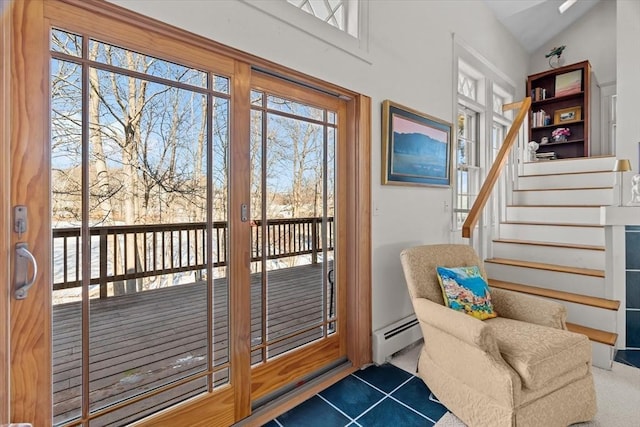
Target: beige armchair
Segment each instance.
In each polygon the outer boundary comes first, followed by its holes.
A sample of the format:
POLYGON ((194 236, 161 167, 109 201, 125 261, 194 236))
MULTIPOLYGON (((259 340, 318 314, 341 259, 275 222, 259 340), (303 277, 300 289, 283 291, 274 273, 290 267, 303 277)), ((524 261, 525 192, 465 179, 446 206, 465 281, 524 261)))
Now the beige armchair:
POLYGON ((474 250, 469 245, 427 245, 404 250, 401 254, 401 261, 412 302, 424 336, 424 346, 420 354, 418 370, 420 376, 435 395, 447 408, 470 427, 532 426, 539 427, 563 426, 592 419, 596 412, 595 390, 591 370, 591 346, 586 336, 566 331, 566 309, 560 304, 543 299, 494 288, 489 289, 498 317, 482 321, 445 306, 435 266, 456 267, 477 265, 486 280, 486 273, 474 250))

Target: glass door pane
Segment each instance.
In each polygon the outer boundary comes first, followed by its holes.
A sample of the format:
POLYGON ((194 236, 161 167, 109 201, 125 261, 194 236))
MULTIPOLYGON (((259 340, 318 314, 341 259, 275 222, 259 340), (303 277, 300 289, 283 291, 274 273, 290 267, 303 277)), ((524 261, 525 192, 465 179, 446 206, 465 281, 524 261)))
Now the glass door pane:
POLYGON ((335 197, 335 149, 337 130, 336 112, 254 89, 251 96, 252 110, 251 158, 252 162, 251 202, 252 212, 252 365, 258 365, 311 343, 321 341, 335 332, 336 304, 337 299, 333 256, 335 197))
POLYGON ((227 219, 229 80, 225 78, 56 29, 52 32, 51 93, 52 140, 53 308, 54 423, 60 425, 78 419, 91 420, 91 426, 125 425, 196 395, 229 383, 229 285, 227 279, 227 219))

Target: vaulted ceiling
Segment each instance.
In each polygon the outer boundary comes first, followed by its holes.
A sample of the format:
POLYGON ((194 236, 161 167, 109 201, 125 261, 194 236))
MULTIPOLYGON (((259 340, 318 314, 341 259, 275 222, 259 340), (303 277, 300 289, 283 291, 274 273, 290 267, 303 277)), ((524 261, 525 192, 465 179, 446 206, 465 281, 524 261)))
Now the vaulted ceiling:
POLYGON ((533 53, 558 34, 565 30, 601 0, 578 0, 563 13, 559 13, 559 8, 566 0, 483 0, 491 8, 498 19, 516 38, 529 53, 533 53))

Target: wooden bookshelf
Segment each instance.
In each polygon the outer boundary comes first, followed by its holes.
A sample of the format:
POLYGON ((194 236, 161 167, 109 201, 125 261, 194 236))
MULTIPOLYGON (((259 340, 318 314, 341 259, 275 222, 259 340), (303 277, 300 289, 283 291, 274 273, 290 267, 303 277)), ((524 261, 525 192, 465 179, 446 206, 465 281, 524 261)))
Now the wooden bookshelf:
POLYGON ((540 144, 543 137, 547 137, 550 142, 541 145, 537 152, 542 153, 555 152, 558 158, 588 157, 590 142, 590 100, 591 66, 589 60, 553 69, 528 76, 527 81, 526 93, 533 97, 529 117, 529 141, 535 141, 540 144), (552 132, 556 129, 562 127, 568 128, 572 134, 564 141, 553 141, 552 132), (556 94, 556 89, 564 89, 564 94, 556 94))

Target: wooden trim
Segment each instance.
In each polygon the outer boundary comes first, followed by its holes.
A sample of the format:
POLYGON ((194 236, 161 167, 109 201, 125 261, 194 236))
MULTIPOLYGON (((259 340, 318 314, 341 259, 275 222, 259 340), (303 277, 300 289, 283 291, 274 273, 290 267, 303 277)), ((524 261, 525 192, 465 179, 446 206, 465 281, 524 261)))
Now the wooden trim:
POLYGON ((604 278, 604 271, 600 270, 574 267, 559 265, 525 261, 499 258, 491 258, 484 261, 486 263, 500 264, 505 265, 551 271, 573 274, 604 278))
POLYGON ((335 335, 316 344, 289 352, 286 358, 275 359, 253 369, 251 373, 251 399, 254 401, 276 391, 284 384, 291 384, 300 380, 310 373, 318 370, 337 360, 340 356, 340 337, 335 335))
POLYGON ((246 380, 250 378, 251 326, 250 250, 248 246, 251 240, 250 221, 241 222, 241 204, 250 205, 250 181, 251 177, 250 150, 250 107, 249 103, 251 87, 251 70, 249 64, 236 62, 233 88, 236 99, 244 99, 248 102, 232 102, 231 145, 239 148, 230 150, 232 168, 233 172, 230 176, 229 191, 228 221, 230 225, 230 261, 229 277, 230 313, 231 373, 231 380, 235 386, 235 421, 251 414, 251 392, 246 380))
POLYGON ((238 422, 235 426, 239 427, 263 425, 300 404, 325 389, 341 380, 357 370, 358 368, 351 366, 344 366, 336 369, 297 388, 277 399, 272 403, 266 405, 262 408, 257 410, 249 417, 238 422))
POLYGON ((498 243, 516 244, 527 245, 542 246, 564 248, 585 250, 606 251, 604 246, 587 245, 564 243, 546 242, 532 241, 527 240, 505 239, 494 239, 493 242, 498 243))
MULTIPOLYGON (((48 89, 49 85, 48 34, 43 12, 44 4, 40 1, 14 1, 13 6, 13 52, 11 68, 12 89, 11 112, 11 160, 12 164, 10 205, 27 205, 29 219, 27 232, 21 236, 20 241, 26 242, 39 264, 38 276, 26 299, 19 301, 11 298, 11 401, 10 406, 11 422, 29 422, 36 426, 49 426, 52 420, 51 373, 51 330, 50 287, 51 267, 50 230, 49 173, 49 134, 48 89)), ((13 233, 9 251, 15 243, 18 236, 13 233)))
POLYGON ((348 290, 349 311, 347 315, 347 334, 349 338, 347 349, 349 359, 358 367, 372 362, 372 323, 371 254, 371 173, 370 169, 371 147, 371 98, 362 95, 349 105, 349 114, 355 118, 348 123, 355 123, 355 128, 349 130, 350 147, 353 147, 348 159, 350 179, 353 183, 349 190, 348 199, 347 228, 349 232, 349 255, 354 257, 349 261, 348 278, 349 285, 348 290))
MULTIPOLYGON (((535 80, 549 75, 553 75, 557 73, 557 69, 552 69, 533 74, 529 76, 530 80, 535 80)), ((566 71, 581 69, 585 67, 588 63, 590 62, 586 60, 584 61, 562 67, 562 69, 566 69, 566 71)))
POLYGON ((471 238, 473 230, 479 219, 498 179, 503 168, 506 163, 508 155, 514 144, 518 136, 519 130, 522 125, 531 105, 531 97, 526 97, 522 102, 519 110, 510 128, 498 153, 495 160, 490 169, 471 209, 462 227, 462 238, 471 238))
MULTIPOLYGON (((1 54, 0 63, 0 105, 0 199, 2 203, 0 207, 0 271, 2 275, 0 281, 5 284, 11 284, 10 267, 10 252, 11 206, 4 201, 10 200, 11 165, 10 148, 10 131, 11 117, 10 113, 11 91, 11 75, 10 71, 12 46, 11 27, 11 18, 14 1, 4 4, 5 9, 0 11, 0 50, 1 54)), ((9 423, 9 398, 10 394, 9 379, 10 366, 9 343, 9 328, 10 286, 5 285, 0 293, 0 425, 9 423)))
POLYGON ((555 299, 568 302, 616 311, 620 308, 620 301, 578 294, 533 286, 501 281, 497 280, 489 279, 489 285, 493 287, 533 295, 555 299))
POLYGON ((233 386, 229 388, 216 392, 196 397, 185 402, 171 407, 145 418, 138 422, 131 424, 132 427, 173 427, 178 426, 209 427, 225 427, 234 423, 234 395, 236 390, 233 386))
POLYGON ((600 343, 607 345, 614 346, 617 340, 618 335, 619 334, 600 330, 580 325, 567 322, 566 325, 568 330, 572 332, 579 333, 585 335, 592 341, 600 343))
POLYGON ((315 106, 319 105, 319 99, 321 103, 321 108, 325 108, 337 110, 340 106, 341 100, 337 97, 318 91, 314 91, 306 87, 289 82, 279 78, 262 73, 258 71, 253 71, 251 78, 251 88, 278 95, 294 101, 315 106))
MULTIPOLYGON (((202 57, 205 66, 214 70, 220 68, 222 64, 228 64, 229 70, 233 70, 233 63, 229 60, 234 60, 247 63, 258 68, 268 70, 277 75, 285 75, 293 80, 304 83, 322 90, 351 98, 357 96, 357 93, 340 86, 315 78, 306 74, 222 44, 218 42, 182 29, 103 0, 49 0, 45 2, 53 6, 50 10, 47 6, 47 13, 53 17, 60 18, 55 21, 62 25, 71 17, 63 11, 70 11, 75 17, 74 27, 83 28, 95 34, 96 17, 102 21, 122 24, 123 28, 135 27, 140 30, 141 39, 137 40, 126 38, 115 39, 111 27, 99 33, 105 40, 114 42, 125 43, 129 46, 137 45, 143 52, 149 52, 160 41, 164 43, 165 35, 176 41, 169 49, 175 53, 180 61, 184 63, 181 52, 185 43, 189 45, 190 51, 196 49, 202 57), (216 57, 216 61, 211 61, 212 55, 216 57), (88 17, 83 21, 78 21, 85 16, 88 17), (58 12, 54 8, 62 11, 58 12)), ((168 58, 164 53, 163 57, 168 58)))

